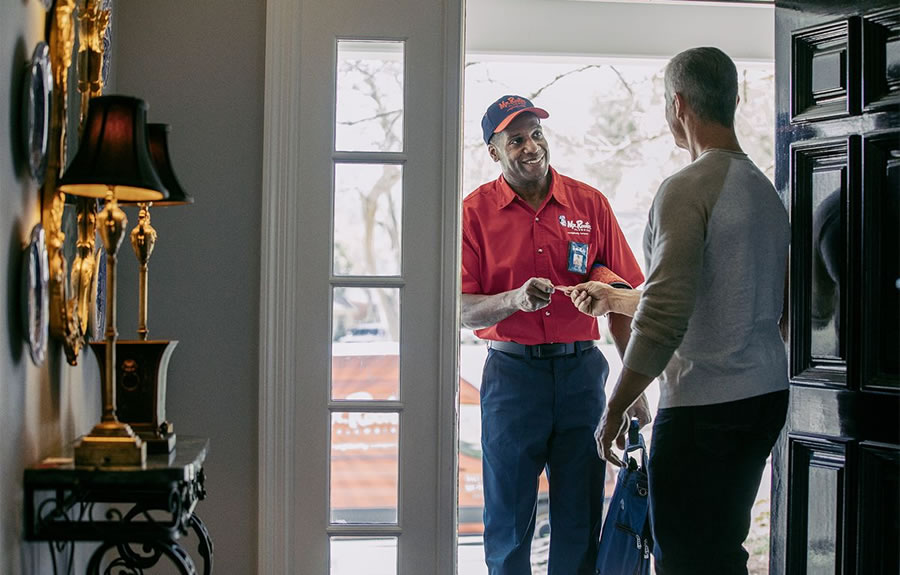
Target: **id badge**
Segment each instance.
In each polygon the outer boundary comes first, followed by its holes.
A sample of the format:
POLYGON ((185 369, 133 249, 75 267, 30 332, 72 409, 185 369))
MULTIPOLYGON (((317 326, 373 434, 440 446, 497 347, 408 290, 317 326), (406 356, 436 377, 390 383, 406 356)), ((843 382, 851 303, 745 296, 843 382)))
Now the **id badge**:
POLYGON ((582 275, 587 274, 588 244, 579 243, 571 241, 569 242, 568 259, 568 271, 582 275))

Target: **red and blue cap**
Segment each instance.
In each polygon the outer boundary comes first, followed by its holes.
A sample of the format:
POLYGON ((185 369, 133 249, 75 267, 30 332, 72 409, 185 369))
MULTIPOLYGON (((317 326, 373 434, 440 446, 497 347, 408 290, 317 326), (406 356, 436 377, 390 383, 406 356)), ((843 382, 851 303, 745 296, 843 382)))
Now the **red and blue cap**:
POLYGON ((549 117, 549 113, 545 110, 534 106, 531 101, 526 98, 515 95, 504 95, 488 107, 482 119, 483 138, 486 144, 490 142, 491 137, 496 133, 503 131, 513 119, 522 113, 527 112, 535 114, 538 118, 545 119, 549 117))

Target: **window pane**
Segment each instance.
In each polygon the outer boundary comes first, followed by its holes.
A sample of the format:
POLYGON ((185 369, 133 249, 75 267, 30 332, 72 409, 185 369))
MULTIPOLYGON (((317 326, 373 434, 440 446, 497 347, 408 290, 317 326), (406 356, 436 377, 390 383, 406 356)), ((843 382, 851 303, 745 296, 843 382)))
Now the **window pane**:
POLYGON ((337 60, 337 90, 335 140, 335 149, 341 151, 367 151, 400 152, 403 148, 404 43, 400 41, 338 41, 337 60))
POLYGON ((397 537, 331 537, 331 575, 358 575, 364 573, 368 575, 397 575, 397 537))
POLYGON ((346 524, 397 523, 399 463, 398 453, 399 441, 399 413, 388 413, 332 412, 331 435, 330 519, 332 523, 346 524))
POLYGON ((332 400, 397 400, 399 396, 399 320, 400 296, 398 288, 357 288, 335 287, 333 293, 332 400))
POLYGON ((390 164, 335 164, 334 221, 334 275, 390 276, 400 274, 401 256, 402 185, 403 172, 401 166, 390 164))

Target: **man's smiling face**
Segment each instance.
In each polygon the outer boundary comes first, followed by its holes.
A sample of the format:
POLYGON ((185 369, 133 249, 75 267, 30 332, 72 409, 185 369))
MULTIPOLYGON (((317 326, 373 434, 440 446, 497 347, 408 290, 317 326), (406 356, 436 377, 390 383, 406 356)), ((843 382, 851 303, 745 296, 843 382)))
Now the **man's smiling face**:
POLYGON ((500 164, 505 179, 512 188, 527 187, 539 184, 547 177, 549 168, 549 146, 544 137, 538 116, 527 112, 515 117, 504 130, 494 135, 488 147, 492 159, 500 164))

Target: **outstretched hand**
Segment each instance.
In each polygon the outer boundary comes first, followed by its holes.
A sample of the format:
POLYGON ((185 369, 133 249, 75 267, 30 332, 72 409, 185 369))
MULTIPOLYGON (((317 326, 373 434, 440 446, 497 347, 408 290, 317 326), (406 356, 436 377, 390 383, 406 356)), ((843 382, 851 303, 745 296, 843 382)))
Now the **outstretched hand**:
POLYGON ((616 288, 604 283, 596 281, 584 282, 573 287, 570 293, 570 297, 573 303, 579 311, 588 315, 595 316, 600 316, 605 315, 611 311, 610 293, 615 292, 616 288))

